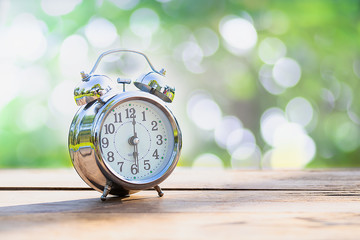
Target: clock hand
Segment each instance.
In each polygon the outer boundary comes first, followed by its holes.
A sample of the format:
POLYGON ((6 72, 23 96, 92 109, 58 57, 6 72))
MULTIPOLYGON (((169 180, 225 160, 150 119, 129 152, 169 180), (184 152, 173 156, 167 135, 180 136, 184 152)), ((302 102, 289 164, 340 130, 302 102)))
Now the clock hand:
POLYGON ((137 145, 139 142, 139 138, 138 140, 137 135, 135 132, 135 135, 129 138, 129 144, 134 146, 133 154, 134 160, 134 164, 136 168, 136 172, 134 173, 133 172, 133 166, 132 164, 131 170, 134 175, 135 174, 139 172, 139 168, 138 153, 138 145, 137 145))
POLYGON ((137 167, 138 168, 139 168, 139 164, 138 153, 138 147, 137 143, 135 143, 135 140, 138 140, 138 138, 134 138, 134 142, 135 144, 134 145, 135 163, 137 167))
POLYGON ((132 139, 130 140, 132 145, 134 145, 134 150, 133 154, 135 162, 135 166, 136 164, 137 168, 139 168, 138 155, 138 148, 137 144, 139 143, 139 139, 138 139, 136 130, 135 126, 136 124, 135 117, 134 117, 132 122, 133 126, 133 128, 134 136, 130 138, 132 139))
POLYGON ((135 116, 132 121, 133 128, 134 138, 135 138, 137 134, 136 132, 135 125, 136 125, 135 116))

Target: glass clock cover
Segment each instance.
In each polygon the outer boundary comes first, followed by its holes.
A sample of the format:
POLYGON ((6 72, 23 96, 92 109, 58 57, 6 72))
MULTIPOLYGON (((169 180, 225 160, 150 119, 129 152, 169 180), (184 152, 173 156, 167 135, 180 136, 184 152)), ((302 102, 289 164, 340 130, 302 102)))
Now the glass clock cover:
POLYGON ((168 118, 162 110, 153 104, 142 100, 130 100, 118 104, 113 107, 105 117, 102 123, 100 133, 100 147, 103 160, 108 169, 116 176, 127 182, 143 184, 156 180, 166 169, 172 156, 174 145, 174 131, 168 118))

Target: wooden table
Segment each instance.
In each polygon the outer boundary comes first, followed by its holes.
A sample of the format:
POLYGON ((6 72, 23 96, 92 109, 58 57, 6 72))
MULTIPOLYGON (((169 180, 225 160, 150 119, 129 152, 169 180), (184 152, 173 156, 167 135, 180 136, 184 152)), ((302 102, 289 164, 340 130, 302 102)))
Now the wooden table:
POLYGON ((178 168, 162 185, 165 193, 164 197, 159 198, 154 190, 143 191, 126 198, 111 198, 101 203, 99 193, 88 188, 72 169, 48 170, 0 170, 0 239, 165 239, 360 239, 360 170, 314 171, 251 171, 229 170, 199 170, 178 168))

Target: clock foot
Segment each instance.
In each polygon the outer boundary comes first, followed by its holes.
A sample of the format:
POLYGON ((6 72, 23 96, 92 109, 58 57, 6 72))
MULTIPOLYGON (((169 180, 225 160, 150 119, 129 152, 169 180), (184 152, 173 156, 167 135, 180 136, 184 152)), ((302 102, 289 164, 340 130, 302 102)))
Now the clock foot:
POLYGON ((112 184, 112 182, 108 181, 104 188, 104 190, 102 196, 100 197, 101 201, 105 201, 107 196, 111 190, 112 184))
POLYGON ((161 197, 164 195, 164 194, 161 188, 159 188, 161 187, 157 185, 153 188, 158 192, 158 196, 161 197))

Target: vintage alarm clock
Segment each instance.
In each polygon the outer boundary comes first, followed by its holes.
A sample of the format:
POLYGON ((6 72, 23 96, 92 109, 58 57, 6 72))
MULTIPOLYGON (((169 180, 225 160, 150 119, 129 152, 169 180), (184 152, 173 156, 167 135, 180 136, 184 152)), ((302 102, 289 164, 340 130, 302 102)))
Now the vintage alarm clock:
POLYGON ((81 72, 82 81, 74 91, 74 97, 77 105, 82 106, 75 115, 70 127, 68 140, 70 156, 74 167, 81 178, 92 188, 102 193, 101 200, 105 200, 108 194, 124 196, 146 189, 153 188, 157 191, 159 196, 164 196, 159 184, 171 174, 177 164, 180 154, 182 143, 182 135, 176 119, 165 104, 173 101, 175 94, 175 89, 165 84, 165 73, 164 68, 160 71, 155 70, 146 55, 140 52, 129 50, 111 50, 101 54, 89 74, 81 72), (120 52, 125 52, 139 54, 145 57, 152 71, 139 77, 134 83, 138 91, 125 91, 125 84, 130 84, 131 80, 122 79, 118 78, 116 84, 106 75, 94 75, 95 71, 102 58, 107 55, 120 52), (118 90, 118 84, 123 84, 123 91, 118 90))

